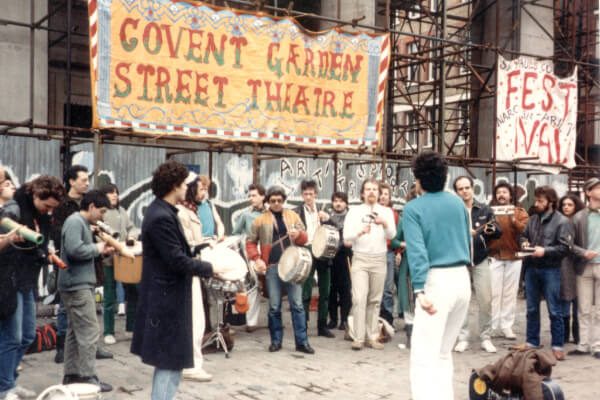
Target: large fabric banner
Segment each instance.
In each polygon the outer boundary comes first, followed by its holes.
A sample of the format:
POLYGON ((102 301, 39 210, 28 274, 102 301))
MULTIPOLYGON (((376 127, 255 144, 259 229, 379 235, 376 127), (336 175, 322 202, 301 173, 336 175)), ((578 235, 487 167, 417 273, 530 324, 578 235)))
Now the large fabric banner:
POLYGON ((88 0, 90 23, 90 44, 94 121, 95 128, 127 128, 135 132, 219 139, 331 148, 377 148, 381 143, 381 132, 390 47, 388 34, 351 33, 336 29, 320 33, 307 32, 294 20, 213 7, 202 3, 172 0, 88 0))
POLYGON ((529 57, 522 57, 509 61, 498 55, 497 82, 496 159, 501 160, 527 159, 554 166, 564 166, 571 169, 575 165, 577 107, 577 69, 574 70, 572 75, 562 79, 554 75, 553 61, 542 61, 529 57))

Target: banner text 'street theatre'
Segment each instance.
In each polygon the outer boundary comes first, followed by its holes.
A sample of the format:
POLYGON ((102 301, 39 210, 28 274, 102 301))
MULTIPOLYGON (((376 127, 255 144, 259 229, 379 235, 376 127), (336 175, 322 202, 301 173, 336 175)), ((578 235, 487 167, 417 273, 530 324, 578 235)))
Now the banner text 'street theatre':
POLYGON ((318 34, 305 31, 292 18, 275 19, 259 14, 247 14, 196 3, 163 1, 119 0, 100 2, 89 0, 94 110, 94 125, 101 128, 126 127, 134 131, 251 141, 341 148, 362 145, 377 147, 380 143, 384 97, 389 59, 389 36, 331 30, 318 34))
POLYGON ((510 62, 499 55, 497 74, 498 82, 497 97, 497 118, 496 155, 498 160, 537 159, 540 163, 571 168, 575 166, 576 127, 577 115, 577 69, 567 78, 560 78, 554 75, 553 63, 549 61, 540 61, 530 57, 520 57, 510 62))

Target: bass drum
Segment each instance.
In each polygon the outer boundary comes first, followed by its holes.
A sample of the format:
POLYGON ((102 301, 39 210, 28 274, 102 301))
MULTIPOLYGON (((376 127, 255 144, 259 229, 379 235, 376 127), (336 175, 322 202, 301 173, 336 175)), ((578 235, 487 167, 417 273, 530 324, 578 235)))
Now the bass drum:
POLYGON ((279 261, 278 270, 279 277, 285 282, 298 284, 302 284, 308 277, 312 268, 312 256, 310 252, 307 248, 294 246, 289 246, 283 253, 279 261))

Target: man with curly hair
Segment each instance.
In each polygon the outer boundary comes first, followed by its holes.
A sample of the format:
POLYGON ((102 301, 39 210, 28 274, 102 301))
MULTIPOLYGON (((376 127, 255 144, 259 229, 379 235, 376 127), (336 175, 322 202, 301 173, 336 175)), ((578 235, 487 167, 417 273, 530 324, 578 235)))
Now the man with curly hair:
POLYGON ((193 367, 192 300, 192 276, 213 276, 212 264, 192 258, 192 253, 178 219, 176 204, 184 200, 187 191, 186 178, 189 172, 184 165, 175 161, 167 161, 159 166, 154 172, 151 184, 152 192, 156 197, 147 210, 142 224, 143 266, 142 278, 139 289, 139 300, 131 349, 132 353, 140 356, 143 362, 155 367, 153 378, 151 400, 173 400, 180 381, 183 369, 193 367))
POLYGON ((447 163, 443 156, 427 150, 413 159, 412 168, 415 179, 424 194, 406 204, 403 214, 402 227, 407 238, 406 248, 416 305, 411 349, 410 372, 412 399, 417 400, 449 400, 454 399, 452 349, 468 310, 471 292, 467 267, 470 263, 470 228, 468 212, 460 198, 444 190, 447 178, 447 163))

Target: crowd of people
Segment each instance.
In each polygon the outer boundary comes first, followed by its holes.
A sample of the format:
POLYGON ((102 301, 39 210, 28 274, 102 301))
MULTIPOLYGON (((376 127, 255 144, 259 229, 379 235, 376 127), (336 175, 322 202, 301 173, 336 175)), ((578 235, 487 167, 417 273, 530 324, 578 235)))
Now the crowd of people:
MULTIPOLYGON (((231 235, 239 235, 240 251, 256 278, 257 289, 248 294, 246 332, 258 330, 261 296, 268 297, 269 353, 283 350, 282 298, 288 297, 296 351, 314 355, 308 336, 310 308, 316 279, 318 293, 316 335, 332 339, 339 329, 352 350, 384 349, 387 339, 381 328, 402 320, 410 355, 410 376, 413 400, 453 399, 452 351, 463 352, 471 345, 468 312, 472 292, 477 313, 479 345, 484 352, 495 353, 494 338, 518 339, 513 329, 520 281, 524 281, 527 311, 524 343, 514 348, 540 348, 540 301, 545 298, 551 327, 551 350, 556 360, 565 360, 565 345, 571 338, 577 345, 568 355, 600 357, 600 178, 591 178, 584 184, 583 199, 572 192, 559 199, 552 186, 536 187, 535 203, 528 213, 517 201, 514 187, 503 181, 493 188, 490 206, 475 200, 473 178, 462 175, 449 184, 455 193, 446 190, 449 169, 443 155, 425 151, 414 158, 412 168, 415 181, 400 215, 392 203, 393 187, 370 177, 361 184, 360 204, 349 206, 347 193, 334 192, 327 207, 318 206, 318 185, 313 180, 303 180, 299 188, 303 202, 295 208, 286 205, 287 193, 283 187, 253 184, 246 188, 250 205, 235 221, 231 235), (317 232, 325 225, 335 232, 338 239, 329 255, 310 258, 312 263, 301 282, 282 278, 282 256, 292 246, 310 249, 321 244, 317 232)), ((195 256, 210 238, 210 246, 225 241, 225 227, 210 197, 210 178, 197 175, 176 161, 166 161, 154 171, 151 186, 155 198, 145 211, 141 230, 136 228, 119 202, 119 189, 114 183, 89 191, 88 169, 75 164, 66 171, 64 183, 55 177, 42 175, 16 189, 13 178, 0 165, 0 217, 16 221, 18 227, 0 222, 0 399, 12 400, 36 396, 33 392, 17 384, 18 367, 35 334, 39 274, 56 250, 66 266, 56 272, 57 344, 55 362, 64 364, 63 384, 89 383, 109 392, 113 387, 98 378, 94 360, 113 357, 104 347, 114 344, 118 286, 112 255, 120 250, 110 241, 102 240, 105 223, 120 241, 141 241, 143 260, 141 283, 123 285, 126 301, 126 337, 131 339, 131 352, 153 367, 152 400, 174 399, 181 378, 203 382, 213 379, 203 366, 203 338, 213 327, 205 279, 222 277, 214 265, 195 256), (103 285, 103 335, 97 318, 95 288, 103 285), (32 242, 21 225, 44 239, 32 242)))

